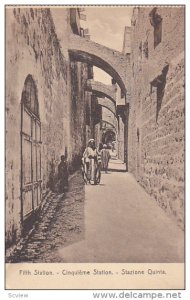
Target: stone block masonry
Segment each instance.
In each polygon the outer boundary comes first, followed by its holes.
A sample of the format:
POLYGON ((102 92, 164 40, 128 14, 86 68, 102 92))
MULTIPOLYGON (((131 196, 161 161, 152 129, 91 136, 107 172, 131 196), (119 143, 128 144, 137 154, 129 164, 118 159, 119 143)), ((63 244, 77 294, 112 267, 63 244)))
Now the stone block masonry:
POLYGON ((118 158, 123 161, 125 160, 124 153, 124 137, 123 139, 124 135, 124 124, 121 117, 119 117, 118 122, 118 129, 117 142, 118 150, 117 148, 118 154, 118 158))
POLYGON ((152 7, 140 8, 135 8, 132 21, 131 45, 132 49, 131 56, 131 70, 132 74, 131 83, 131 98, 129 118, 129 171, 133 173, 138 181, 145 189, 158 203, 175 221, 182 229, 184 225, 184 7, 180 6, 171 8, 157 7, 157 9, 152 7), (161 41, 155 46, 155 29, 151 24, 151 18, 162 19, 161 37, 161 41))
MULTIPOLYGON (((147 120, 143 122, 141 129, 141 161, 142 173, 140 181, 145 188, 159 203, 166 211, 176 218, 176 220, 180 226, 183 226, 184 200, 184 69, 184 60, 179 58, 179 61, 174 60, 174 64, 170 63, 170 70, 168 74, 167 84, 165 88, 165 93, 162 104, 157 123, 155 121, 155 116, 147 118, 147 111, 142 111, 142 118, 147 120), (173 95, 173 89, 177 90, 173 95), (180 73, 180 80, 177 79, 180 73)), ((156 107, 154 109, 156 112, 156 107)))
POLYGON ((77 82, 79 83, 76 97, 83 102, 76 101, 76 111, 80 118, 76 118, 74 123, 71 123, 72 117, 72 109, 71 96, 72 84, 71 79, 69 55, 64 54, 68 53, 69 17, 69 10, 65 8, 61 10, 62 32, 65 38, 64 47, 61 48, 59 40, 56 33, 57 25, 54 21, 50 8, 37 8, 11 7, 6 7, 6 239, 7 247, 17 242, 21 235, 22 228, 21 219, 21 180, 22 176, 21 171, 21 112, 22 108, 21 101, 25 81, 28 75, 32 78, 37 90, 37 99, 39 106, 39 117, 41 125, 41 169, 42 191, 42 198, 46 196, 48 190, 57 190, 57 168, 62 154, 67 153, 69 165, 73 165, 75 156, 80 155, 84 147, 85 121, 80 119, 84 119, 84 97, 82 97, 86 71, 85 66, 79 62, 80 66, 75 66, 77 82), (72 141, 72 132, 76 132, 78 137, 72 141), (83 79, 79 82, 81 76, 83 79))
POLYGON ((39 112, 41 124, 42 150, 42 170, 43 190, 51 183, 51 177, 54 170, 55 162, 63 151, 65 146, 63 142, 64 138, 64 112, 66 109, 66 104, 67 94, 66 90, 67 70, 67 64, 61 53, 49 9, 32 9, 16 8, 6 7, 6 73, 6 142, 7 146, 6 157, 6 168, 7 172, 6 183, 6 204, 7 202, 6 210, 7 214, 6 219, 7 236, 6 237, 7 243, 12 243, 19 237, 21 228, 20 220, 21 206, 20 191, 21 165, 20 155, 21 151, 21 139, 20 135, 21 129, 21 98, 25 80, 28 75, 31 75, 37 87, 38 100, 39 104, 39 112), (51 32, 51 39, 49 38, 51 32))
POLYGON ((81 164, 81 159, 84 150, 86 146, 86 107, 86 102, 90 100, 85 92, 86 82, 88 78, 88 74, 87 65, 81 62, 71 61, 70 67, 71 71, 71 75, 70 79, 71 83, 71 117, 70 122, 71 132, 72 142, 71 140, 72 150, 72 160, 71 171, 76 170, 81 164))

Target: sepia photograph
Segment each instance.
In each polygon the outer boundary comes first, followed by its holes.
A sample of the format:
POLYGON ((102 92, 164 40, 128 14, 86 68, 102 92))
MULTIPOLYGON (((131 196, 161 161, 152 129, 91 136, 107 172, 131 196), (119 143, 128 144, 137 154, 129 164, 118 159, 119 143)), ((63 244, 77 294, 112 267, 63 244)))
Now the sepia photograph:
POLYGON ((6 289, 95 289, 100 288, 159 289, 184 289, 185 237, 184 221, 185 207, 185 158, 185 70, 185 5, 93 5, 55 5, 5 5, 5 246, 6 289))

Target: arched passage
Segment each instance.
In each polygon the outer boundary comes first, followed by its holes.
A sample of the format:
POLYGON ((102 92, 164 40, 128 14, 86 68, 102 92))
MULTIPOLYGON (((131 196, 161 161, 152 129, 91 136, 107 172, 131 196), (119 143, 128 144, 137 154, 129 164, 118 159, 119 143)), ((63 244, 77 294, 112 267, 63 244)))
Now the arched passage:
POLYGON ((28 75, 24 83, 24 87, 22 92, 21 103, 21 218, 22 222, 28 219, 35 211, 38 208, 41 201, 41 126, 39 112, 39 106, 36 86, 32 76, 28 75))
POLYGON ((123 94, 126 94, 127 89, 126 84, 126 77, 128 66, 128 64, 125 56, 120 52, 101 45, 92 41, 86 39, 73 34, 71 34, 69 40, 69 52, 71 59, 83 62, 89 63, 90 65, 94 65, 99 68, 103 70, 111 76, 117 82, 121 89, 123 94))
POLYGON ((115 87, 110 85, 107 85, 97 81, 92 80, 88 80, 87 83, 86 89, 89 91, 92 91, 96 96, 101 98, 104 97, 108 98, 114 105, 115 107, 116 105, 116 94, 115 87))
POLYGON ((109 144, 115 141, 116 139, 116 135, 115 131, 111 129, 107 129, 104 133, 103 131, 102 138, 102 143, 107 144, 109 144))
POLYGON ((103 107, 109 110, 114 116, 116 119, 116 112, 115 112, 109 107, 103 104, 98 102, 99 106, 100 104, 102 108, 103 107))
POLYGON ((104 129, 104 126, 106 130, 108 125, 110 127, 112 127, 110 128, 116 131, 116 129, 114 125, 110 122, 106 120, 102 120, 102 126, 104 129))

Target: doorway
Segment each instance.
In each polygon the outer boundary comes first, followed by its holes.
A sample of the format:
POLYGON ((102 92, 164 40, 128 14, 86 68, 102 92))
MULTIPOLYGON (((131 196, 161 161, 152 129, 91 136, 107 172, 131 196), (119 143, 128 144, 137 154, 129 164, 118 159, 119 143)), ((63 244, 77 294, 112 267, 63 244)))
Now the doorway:
POLYGON ((22 93, 21 106, 21 219, 22 223, 26 221, 30 216, 34 215, 34 213, 38 208, 41 202, 41 187, 42 183, 41 176, 41 126, 39 114, 39 105, 37 95, 37 91, 35 83, 31 75, 28 75, 25 81, 24 86, 22 93))

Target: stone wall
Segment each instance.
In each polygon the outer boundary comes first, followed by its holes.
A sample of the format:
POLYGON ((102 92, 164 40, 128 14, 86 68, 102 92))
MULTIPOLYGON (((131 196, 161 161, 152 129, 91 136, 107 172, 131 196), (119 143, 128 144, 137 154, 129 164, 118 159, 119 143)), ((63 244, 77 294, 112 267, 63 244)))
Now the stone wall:
POLYGON ((99 145, 102 141, 102 136, 101 123, 99 123, 95 125, 95 141, 97 148, 99 145))
MULTIPOLYGON (((7 245, 10 245, 18 240, 21 234, 21 134, 21 97, 26 77, 30 74, 34 80, 37 90, 37 94, 39 105, 39 112, 41 124, 41 139, 42 193, 43 199, 49 190, 57 191, 57 168, 62 154, 67 153, 68 157, 69 165, 75 164, 74 160, 77 155, 80 156, 85 143, 85 120, 83 111, 84 109, 84 92, 83 90, 86 78, 86 72, 85 65, 73 63, 69 61, 68 50, 69 18, 68 9, 61 9, 61 19, 62 33, 65 38, 64 45, 60 46, 60 42, 57 36, 55 24, 52 15, 51 10, 47 8, 31 8, 7 7, 6 10, 6 239, 7 245), (76 77, 76 82, 71 81, 70 63, 76 77), (71 102, 72 89, 78 85, 77 93, 76 97, 72 96, 71 102)), ((54 9, 53 16, 56 16, 54 9)))
POLYGON ((131 56, 131 70, 132 74, 131 83, 131 97, 129 119, 129 130, 128 153, 129 171, 133 173, 138 181, 169 215, 173 217, 178 224, 183 228, 184 196, 184 7, 158 7, 155 11, 156 15, 162 17, 162 28, 161 41, 155 48, 154 41, 154 29, 150 22, 152 7, 143 8, 135 8, 132 21, 131 45, 132 49, 131 56))
POLYGON ((117 146, 118 158, 123 161, 124 161, 124 132, 125 134, 124 129, 124 124, 121 117, 119 117, 118 126, 117 142, 117 146))
POLYGON ((90 104, 91 109, 91 94, 87 98, 88 94, 85 91, 86 82, 88 78, 88 72, 86 64, 78 62, 71 61, 70 70, 71 68, 71 126, 72 148, 72 164, 71 169, 74 170, 81 164, 81 159, 84 150, 86 146, 86 119, 85 115, 86 107, 86 101, 90 104))
POLYGON ((88 91, 85 92, 86 104, 85 112, 86 124, 86 147, 88 142, 92 137, 93 135, 93 130, 91 114, 92 93, 88 91))

